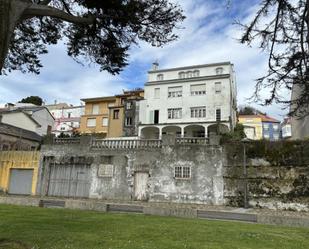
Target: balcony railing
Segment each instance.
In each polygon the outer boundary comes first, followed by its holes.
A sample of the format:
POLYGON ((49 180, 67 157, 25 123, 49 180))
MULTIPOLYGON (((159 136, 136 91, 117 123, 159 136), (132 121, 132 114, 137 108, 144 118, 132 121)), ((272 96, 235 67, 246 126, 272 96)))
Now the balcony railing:
POLYGON ((80 138, 54 138, 54 144, 79 144, 80 142, 80 138))
POLYGON ((209 144, 209 139, 205 137, 182 137, 184 138, 177 137, 176 140, 176 144, 185 145, 193 145, 191 144, 200 145, 205 145, 209 144))
POLYGON ((139 139, 131 140, 133 139, 127 140, 122 139, 118 140, 100 139, 94 139, 91 144, 91 148, 96 149, 126 149, 147 148, 161 148, 162 146, 162 141, 157 139, 139 139))

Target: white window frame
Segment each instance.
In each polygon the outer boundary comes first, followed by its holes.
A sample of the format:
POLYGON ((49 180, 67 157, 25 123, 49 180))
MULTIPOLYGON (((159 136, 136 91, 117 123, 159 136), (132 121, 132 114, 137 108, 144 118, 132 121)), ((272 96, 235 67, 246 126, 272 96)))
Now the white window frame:
POLYGON ((133 123, 132 117, 126 117, 125 120, 125 126, 132 126, 132 122, 133 123), (129 121, 130 119, 130 123, 129 121))
POLYGON ((181 119, 182 117, 182 108, 168 108, 167 111, 168 115, 168 119, 181 119))
POLYGON ((216 94, 220 94, 222 91, 222 83, 220 82, 215 82, 215 92, 216 94))
POLYGON ((206 84, 193 84, 195 85, 190 85, 190 90, 191 96, 206 95, 206 84), (201 85, 205 86, 205 89, 203 90, 199 90, 197 91, 198 90, 195 91, 191 89, 195 87, 193 86, 203 86, 201 85))
POLYGON ((191 118, 206 118, 206 106, 201 106, 199 107, 192 107, 190 108, 190 112, 191 118))
POLYGON ((177 179, 187 180, 191 179, 192 172, 191 171, 191 166, 175 166, 174 169, 174 178, 177 179))
POLYGON ((154 88, 154 97, 155 99, 159 99, 160 97, 160 88, 154 88))
POLYGON ((98 115, 99 113, 99 104, 93 104, 92 107, 92 114, 94 115, 98 115))
POLYGON ((223 73, 223 69, 224 71, 223 67, 218 67, 215 69, 216 75, 222 75, 223 73))
POLYGON ((87 127, 96 127, 96 118, 88 118, 87 121, 87 125, 86 123, 87 127), (94 120, 94 124, 90 124, 89 122, 90 120, 94 120))
POLYGON ((126 102, 126 109, 128 110, 132 109, 132 102, 126 102))
POLYGON ((164 75, 162 74, 158 74, 157 77, 157 81, 161 81, 164 80, 164 75))
POLYGON ((102 125, 103 127, 107 127, 109 122, 107 121, 109 121, 108 117, 103 117, 102 120, 102 125))
POLYGON ((168 87, 168 98, 182 97, 182 86, 178 86, 176 87, 168 87), (181 90, 172 90, 174 89, 172 88, 177 89, 177 88, 180 89, 181 87, 181 90))

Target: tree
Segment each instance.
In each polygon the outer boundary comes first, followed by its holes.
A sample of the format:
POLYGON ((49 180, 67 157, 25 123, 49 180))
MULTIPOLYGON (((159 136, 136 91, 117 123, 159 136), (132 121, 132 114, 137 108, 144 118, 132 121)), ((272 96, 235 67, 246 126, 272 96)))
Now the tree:
POLYGON ((239 108, 239 110, 238 114, 241 115, 254 115, 261 114, 266 115, 266 113, 261 112, 261 111, 250 106, 243 106, 239 108))
POLYGON ((56 43, 61 39, 65 41, 68 55, 81 64, 85 62, 98 64, 101 70, 106 70, 113 74, 119 73, 123 67, 127 65, 128 50, 132 44, 136 44, 140 40, 145 41, 155 46, 161 46, 178 38, 173 31, 184 18, 182 9, 177 4, 171 3, 165 0, 41 0, 0 0, 0 72, 16 70, 27 72, 39 73, 42 66, 38 55, 47 53, 47 45, 56 43))
POLYGON ((18 102, 21 103, 31 103, 38 106, 41 106, 43 102, 42 98, 41 98, 38 96, 31 96, 24 98, 20 101, 18 102))
POLYGON ((266 105, 274 103, 282 103, 291 106, 290 115, 304 116, 309 114, 309 0, 300 0, 296 1, 290 0, 262 0, 260 7, 251 23, 247 25, 240 24, 244 28, 244 32, 241 38, 241 43, 246 43, 250 45, 254 40, 259 42, 260 48, 269 52, 268 65, 268 71, 266 75, 258 79, 256 85, 255 92, 252 100, 261 102, 266 105), (292 90, 298 93, 291 99, 279 95, 282 89, 292 90), (262 89, 270 89, 270 95, 263 99, 260 94, 262 89))

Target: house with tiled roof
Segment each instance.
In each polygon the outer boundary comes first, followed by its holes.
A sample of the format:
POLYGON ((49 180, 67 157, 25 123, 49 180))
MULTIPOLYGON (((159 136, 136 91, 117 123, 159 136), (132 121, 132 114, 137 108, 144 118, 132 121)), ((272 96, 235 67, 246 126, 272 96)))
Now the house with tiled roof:
POLYGON ((239 123, 243 124, 245 128, 245 132, 248 138, 257 140, 261 139, 276 140, 280 139, 280 121, 267 115, 263 114, 256 114, 254 115, 239 115, 238 120, 239 123), (254 135, 252 135, 252 128, 254 128, 254 135))

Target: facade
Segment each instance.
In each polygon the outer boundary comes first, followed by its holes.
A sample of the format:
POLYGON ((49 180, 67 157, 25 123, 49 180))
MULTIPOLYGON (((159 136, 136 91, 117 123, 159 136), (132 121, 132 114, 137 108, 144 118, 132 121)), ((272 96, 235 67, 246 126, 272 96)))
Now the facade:
POLYGON ((55 119, 54 127, 53 128, 52 133, 58 136, 61 134, 69 135, 72 136, 74 132, 78 130, 80 126, 80 121, 81 117, 84 113, 85 107, 83 106, 68 106, 64 107, 51 109, 49 109, 51 113, 55 119))
POLYGON ((81 119, 79 131, 82 134, 95 134, 100 136, 104 138, 107 137, 108 132, 109 120, 109 107, 116 106, 116 97, 112 96, 107 97, 102 97, 82 99, 81 100, 85 102, 85 114, 81 116, 81 119))
MULTIPOLYGON (((263 134, 262 119, 259 115, 239 115, 238 120, 238 122, 244 125, 245 129, 245 133, 247 137, 247 138, 257 140, 259 140, 263 138, 263 134), (254 128, 254 133, 252 137, 252 132, 249 134, 247 134, 249 129, 248 127, 250 127, 254 128)), ((250 131, 248 132, 250 133, 250 131)))
POLYGON ((37 179, 39 166, 40 156, 40 151, 0 151, 0 193, 16 194, 21 195, 35 195, 36 193, 37 179))
POLYGON ((145 90, 139 89, 130 91, 125 91, 120 95, 116 95, 116 102, 115 106, 110 107, 109 124, 109 129, 108 136, 109 138, 126 136, 124 137, 133 136, 137 136, 138 134, 137 126, 139 121, 138 117, 139 107, 139 100, 143 99, 144 91, 145 90))
POLYGON ((257 114, 255 115, 239 115, 238 119, 240 124, 241 122, 245 127, 245 132, 248 138, 258 140, 263 139, 272 140, 276 140, 280 139, 280 121, 277 120, 273 118, 263 114, 257 114), (252 138, 251 135, 247 135, 246 128, 247 130, 249 126, 255 128, 255 137, 252 138))
POLYGON ((292 118, 288 117, 286 118, 285 118, 281 125, 281 134, 283 139, 290 139, 292 136, 291 119, 292 118))
POLYGON ((157 63, 154 63, 152 70, 148 72, 148 81, 145 85, 145 100, 140 102, 139 123, 139 136, 143 138, 161 138, 163 134, 172 134, 183 137, 202 137, 207 136, 212 132, 216 132, 219 123, 220 130, 223 132, 233 129, 236 123, 236 83, 233 65, 229 62, 209 64, 159 70, 157 63))
POLYGON ((24 129, 35 132, 41 136, 51 133, 52 128, 54 124, 54 119, 52 115, 46 107, 42 106, 25 106, 21 107, 13 107, 0 112, 1 122, 24 129))
POLYGON ((31 150, 36 150, 39 148, 42 138, 41 136, 40 136, 35 132, 16 127, 8 124, 0 123, 0 151, 18 150, 22 150, 26 151, 31 150))
POLYGON ((141 89, 136 89, 138 90, 125 91, 121 94, 113 96, 86 99, 82 99, 85 103, 85 114, 81 118, 81 123, 79 131, 83 134, 94 134, 99 135, 104 138, 109 138, 120 137, 128 135, 133 136, 137 136, 137 131, 138 116, 135 114, 139 112, 135 109, 140 105, 136 104, 139 100, 143 98, 144 91, 141 89))

